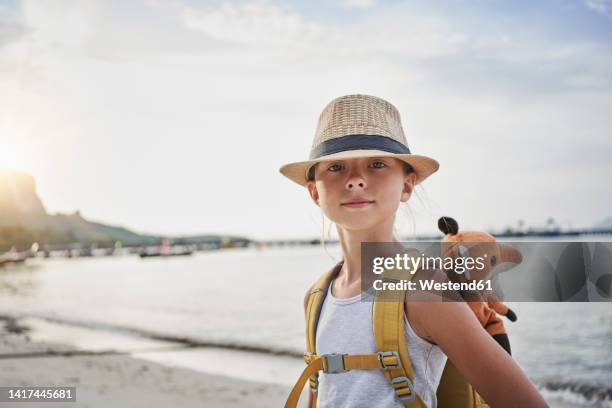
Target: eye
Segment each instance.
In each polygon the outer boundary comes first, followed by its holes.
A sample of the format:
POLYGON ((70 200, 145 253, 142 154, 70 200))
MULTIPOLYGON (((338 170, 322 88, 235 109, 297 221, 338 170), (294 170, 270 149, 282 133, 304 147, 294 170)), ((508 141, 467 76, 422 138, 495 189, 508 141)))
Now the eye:
POLYGON ((375 161, 371 163, 371 166, 374 168, 383 168, 388 166, 384 163, 385 162, 380 161, 375 161))
POLYGON ((330 171, 335 172, 342 170, 343 166, 340 164, 333 164, 328 167, 329 172, 330 171))

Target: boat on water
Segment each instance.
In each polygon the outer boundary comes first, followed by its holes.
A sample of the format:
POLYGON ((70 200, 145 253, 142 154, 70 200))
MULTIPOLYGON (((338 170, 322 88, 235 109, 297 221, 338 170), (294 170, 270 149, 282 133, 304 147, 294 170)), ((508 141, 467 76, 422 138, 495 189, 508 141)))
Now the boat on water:
POLYGON ((29 255, 18 252, 6 252, 8 253, 0 254, 0 266, 2 266, 8 264, 16 264, 25 262, 25 261, 29 256, 29 255))
POLYGON ((193 250, 191 248, 181 247, 183 246, 175 247, 171 246, 168 240, 164 240, 160 246, 156 247, 152 247, 146 248, 139 253, 140 258, 159 257, 185 256, 189 256, 193 254, 193 250))
POLYGON ((20 264, 25 262, 29 258, 34 257, 39 248, 38 244, 34 243, 28 250, 23 251, 19 251, 14 247, 9 251, 0 255, 0 267, 5 265, 12 264, 20 264))
POLYGON ((189 250, 182 250, 184 251, 179 251, 175 252, 165 253, 150 251, 144 251, 139 254, 140 258, 157 257, 182 256, 188 256, 193 254, 193 251, 189 250))

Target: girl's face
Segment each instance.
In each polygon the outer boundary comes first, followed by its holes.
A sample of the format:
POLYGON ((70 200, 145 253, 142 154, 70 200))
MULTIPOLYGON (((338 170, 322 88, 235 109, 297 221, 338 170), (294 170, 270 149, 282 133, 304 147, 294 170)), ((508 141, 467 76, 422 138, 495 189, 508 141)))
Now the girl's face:
POLYGON ((312 198, 318 206, 320 206, 327 217, 338 225, 352 230, 363 230, 393 219, 400 203, 407 201, 410 197, 416 177, 414 173, 405 173, 405 163, 395 158, 384 156, 320 162, 315 166, 315 181, 308 181, 307 187, 312 198))

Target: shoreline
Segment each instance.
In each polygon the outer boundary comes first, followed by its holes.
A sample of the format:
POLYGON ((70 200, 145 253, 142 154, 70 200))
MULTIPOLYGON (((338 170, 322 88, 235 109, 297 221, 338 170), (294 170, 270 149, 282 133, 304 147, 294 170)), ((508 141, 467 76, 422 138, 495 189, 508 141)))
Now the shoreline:
MULTIPOLYGON (((282 406, 291 388, 284 386, 232 378, 159 363, 125 354, 83 354, 76 348, 62 344, 32 341, 22 326, 15 322, 5 321, 0 323, 0 386, 72 386, 76 387, 76 402, 46 402, 49 406, 82 407, 150 407, 155 406, 174 407, 241 407, 246 405, 256 407, 269 407, 282 406)), ((23 402, 2 403, 3 407, 23 407, 23 402)))
MULTIPOLYGON (((56 403, 47 402, 51 406, 86 407, 142 407, 161 406, 184 407, 237 407, 247 405, 257 407, 282 407, 293 383, 303 368, 302 360, 286 356, 269 356, 247 351, 217 349, 213 347, 187 347, 157 340, 145 339, 123 334, 110 334, 102 330, 67 327, 34 319, 0 316, 0 386, 76 386, 76 402, 56 403), (79 338, 83 342, 75 344, 73 338, 79 338)), ((567 396, 567 391, 544 391, 546 399, 552 408, 602 407, 608 404, 592 404, 575 396, 567 396)), ((302 408, 307 400, 307 386, 299 402, 302 408)), ((2 406, 19 407, 23 402, 1 404, 2 406)))

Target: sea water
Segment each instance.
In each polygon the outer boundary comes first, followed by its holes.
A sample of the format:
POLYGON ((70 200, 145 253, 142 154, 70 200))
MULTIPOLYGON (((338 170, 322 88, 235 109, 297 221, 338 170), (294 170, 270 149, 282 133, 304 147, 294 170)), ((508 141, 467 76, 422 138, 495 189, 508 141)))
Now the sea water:
MULTIPOLYGON (((327 244, 325 250, 320 246, 260 249, 250 248, 203 252, 187 257, 141 259, 135 256, 61 259, 31 259, 25 266, 0 270, 0 314, 18 317, 33 329, 32 336, 37 339, 67 342, 82 348, 127 350, 138 356, 162 362, 240 377, 267 366, 258 376, 259 380, 290 385, 300 372, 303 364, 300 358, 305 346, 303 297, 312 283, 340 259, 339 247, 327 244), (203 347, 176 350, 175 344, 199 345, 203 347)), ((514 357, 527 374, 548 397, 562 397, 579 405, 602 406, 612 399, 612 303, 507 303, 519 315, 516 323, 506 321, 514 357)))

